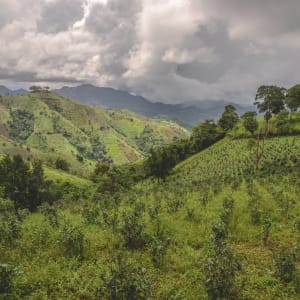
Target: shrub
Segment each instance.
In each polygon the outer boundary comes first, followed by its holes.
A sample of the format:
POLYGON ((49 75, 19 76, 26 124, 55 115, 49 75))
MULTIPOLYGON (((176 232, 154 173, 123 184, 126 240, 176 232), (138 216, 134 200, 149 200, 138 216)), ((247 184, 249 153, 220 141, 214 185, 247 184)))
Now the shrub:
POLYGON ((96 291, 96 297, 108 299, 113 300, 119 299, 142 300, 150 299, 152 292, 153 285, 151 278, 147 274, 147 270, 141 265, 134 261, 130 261, 126 260, 120 254, 115 261, 111 265, 109 272, 105 274, 101 273, 101 285, 96 291))
POLYGON ((266 245, 268 241, 269 237, 272 224, 272 222, 270 218, 266 217, 265 217, 262 222, 262 240, 264 245, 266 245))
MULTIPOLYGON (((7 294, 11 293, 13 287, 12 282, 13 277, 15 272, 11 266, 7 264, 0 264, 0 299, 2 299, 1 296, 2 294, 5 298, 5 294, 7 294)), ((5 299, 4 297, 3 299, 5 299)))
POLYGON ((294 252, 290 250, 284 250, 279 253, 279 254, 275 255, 273 260, 275 268, 275 275, 281 280, 286 283, 291 281, 296 270, 296 257, 294 252))
POLYGON ((204 264, 205 284, 205 288, 209 299, 213 300, 224 299, 231 299, 236 287, 235 286, 235 277, 237 271, 241 270, 241 263, 238 257, 234 253, 226 241, 226 229, 222 223, 220 223, 212 227, 213 234, 212 232, 211 247, 204 264))
POLYGON ((58 226, 59 222, 58 221, 58 215, 56 210, 54 206, 49 205, 48 203, 45 203, 40 206, 41 213, 46 217, 46 218, 49 222, 51 226, 55 227, 58 226))
POLYGON ((70 169, 70 165, 66 160, 61 158, 57 158, 55 162, 55 168, 58 169, 65 171, 69 171, 70 169))
POLYGON ((84 245, 85 239, 83 231, 79 227, 69 224, 65 224, 61 230, 60 230, 58 242, 59 244, 62 248, 65 255, 70 257, 71 256, 75 256, 79 258, 79 259, 83 259, 84 253, 84 245))
POLYGON ((133 249, 136 248, 140 248, 144 247, 146 243, 146 239, 145 228, 146 227, 145 223, 142 219, 143 214, 145 210, 144 204, 138 203, 132 211, 123 214, 123 217, 121 223, 120 231, 125 241, 125 245, 129 248, 133 249))

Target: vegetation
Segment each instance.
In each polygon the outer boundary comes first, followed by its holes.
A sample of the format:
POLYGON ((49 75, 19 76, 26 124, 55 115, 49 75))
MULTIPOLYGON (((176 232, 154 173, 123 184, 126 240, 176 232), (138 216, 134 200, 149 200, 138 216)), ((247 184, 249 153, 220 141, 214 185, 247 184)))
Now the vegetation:
POLYGON ((47 88, 32 87, 30 94, 12 96, 4 96, 0 98, 0 140, 4 139, 10 143, 9 147, 0 146, 0 154, 7 154, 16 153, 27 159, 27 152, 19 151, 22 146, 30 148, 33 157, 41 159, 49 165, 55 167, 56 159, 64 159, 69 165, 71 171, 85 175, 93 169, 96 161, 103 162, 108 161, 118 165, 126 163, 132 163, 148 155, 152 147, 169 143, 175 138, 184 138, 188 136, 188 131, 171 121, 146 119, 138 116, 128 111, 122 111, 106 110, 80 104, 77 102, 49 92, 47 88))
MULTIPOLYGON (((254 112, 247 113, 239 119, 232 108, 225 108, 221 122, 205 121, 194 128, 190 138, 179 139, 163 147, 154 147, 146 160, 131 164, 117 165, 108 160, 95 162, 94 171, 89 174, 89 179, 78 177, 67 172, 69 162, 62 157, 55 160, 55 168, 51 168, 32 158, 29 162, 18 155, 1 157, 0 165, 0 299, 221 299, 300 299, 300 204, 298 195, 300 191, 300 165, 299 114, 293 110, 290 117, 284 106, 279 111, 272 109, 270 118, 258 118, 254 112)), ((34 155, 39 154, 33 147, 30 151, 20 146, 19 150, 34 155)), ((5 147, 11 147, 11 140, 5 139, 5 147)), ((81 148, 85 143, 75 145, 81 148)))

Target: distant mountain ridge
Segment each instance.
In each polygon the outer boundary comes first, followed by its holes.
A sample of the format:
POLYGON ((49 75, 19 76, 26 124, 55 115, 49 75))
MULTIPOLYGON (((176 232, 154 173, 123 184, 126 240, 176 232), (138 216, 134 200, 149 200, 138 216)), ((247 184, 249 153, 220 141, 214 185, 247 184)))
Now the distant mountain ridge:
MULTIPOLYGON (((223 100, 215 101, 208 100, 190 104, 167 104, 159 102, 152 102, 140 96, 133 95, 125 91, 122 91, 111 88, 93 86, 93 85, 86 84, 74 87, 68 87, 66 86, 53 91, 57 93, 70 98, 76 99, 86 104, 100 106, 100 107, 118 109, 127 109, 141 115, 152 118, 163 116, 176 121, 180 124, 189 127, 191 127, 197 123, 206 119, 217 119, 224 109, 224 106, 231 103, 223 100)), ((253 110, 254 108, 250 106, 243 106, 238 104, 232 103, 236 107, 239 114, 249 110, 253 110)))
POLYGON ((28 93, 28 91, 24 89, 22 89, 12 90, 6 87, 1 85, 0 88, 0 95, 13 95, 24 94, 28 93))

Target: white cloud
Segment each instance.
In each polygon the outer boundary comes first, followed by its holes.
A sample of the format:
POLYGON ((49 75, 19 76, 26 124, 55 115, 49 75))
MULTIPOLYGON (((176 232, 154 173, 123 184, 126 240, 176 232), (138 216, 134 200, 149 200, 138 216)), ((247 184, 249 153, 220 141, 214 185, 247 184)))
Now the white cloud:
POLYGON ((229 100, 250 102, 258 85, 268 82, 288 86, 296 83, 300 75, 298 70, 300 43, 298 37, 300 33, 300 4, 298 0, 255 0, 251 1, 241 0, 50 0, 12 0, 8 1, 0 0, 0 80, 4 82, 13 81, 31 82, 42 81, 55 85, 67 83, 88 82, 96 84, 124 88, 134 93, 143 95, 155 100, 178 102, 207 98, 212 99, 225 98, 229 100))

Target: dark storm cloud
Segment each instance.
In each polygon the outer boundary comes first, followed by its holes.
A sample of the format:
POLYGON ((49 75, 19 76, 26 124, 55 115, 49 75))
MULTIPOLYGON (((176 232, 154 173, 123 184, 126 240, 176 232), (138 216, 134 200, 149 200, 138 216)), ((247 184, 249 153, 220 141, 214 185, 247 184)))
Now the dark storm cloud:
POLYGON ((74 84, 84 82, 126 89, 154 100, 179 102, 203 99, 224 99, 245 102, 251 101, 257 87, 261 84, 270 83, 289 86, 300 81, 299 59, 300 41, 300 4, 298 0, 252 0, 116 0, 12 0, 8 1, 0 0, 0 38, 2 46, 0 50, 0 81, 5 82, 41 82, 56 86, 63 83, 74 84))

